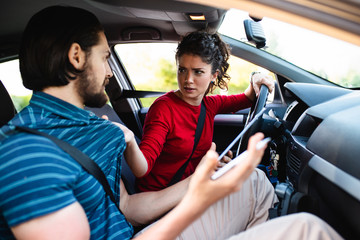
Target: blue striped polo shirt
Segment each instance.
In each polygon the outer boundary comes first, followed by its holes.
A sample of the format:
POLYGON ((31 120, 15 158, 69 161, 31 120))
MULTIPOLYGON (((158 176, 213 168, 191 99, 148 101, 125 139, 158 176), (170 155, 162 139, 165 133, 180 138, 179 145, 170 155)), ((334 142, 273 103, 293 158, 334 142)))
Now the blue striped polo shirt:
POLYGON ((105 193, 100 183, 91 175, 81 168, 78 163, 47 138, 23 132, 14 131, 15 126, 26 126, 47 133, 67 142, 81 150, 96 162, 104 172, 118 202, 120 197, 121 157, 126 146, 123 133, 118 127, 106 120, 99 118, 89 111, 80 108, 42 92, 34 92, 29 105, 18 114, 6 125, 0 129, 0 233, 1 239, 14 239, 9 228, 24 222, 59 210, 77 201, 81 204, 86 213, 91 231, 91 239, 130 239, 133 234, 133 228, 105 193))

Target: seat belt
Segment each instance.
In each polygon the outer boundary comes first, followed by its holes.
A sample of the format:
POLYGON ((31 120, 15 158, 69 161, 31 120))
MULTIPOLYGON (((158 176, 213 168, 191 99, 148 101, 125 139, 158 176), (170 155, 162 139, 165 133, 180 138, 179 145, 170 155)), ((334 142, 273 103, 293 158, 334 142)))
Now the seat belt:
POLYGON ((196 148, 200 138, 202 134, 204 124, 205 120, 206 112, 206 108, 204 103, 202 100, 201 105, 201 109, 197 124, 196 130, 195 132, 195 136, 193 149, 191 154, 187 161, 186 161, 176 173, 171 180, 168 186, 170 186, 180 181, 185 171, 186 167, 187 167, 196 148))
POLYGON ((77 148, 64 141, 43 132, 38 131, 34 129, 21 126, 16 126, 16 129, 26 132, 45 137, 49 139, 62 149, 63 151, 67 153, 81 165, 83 169, 94 177, 102 186, 105 191, 106 195, 108 195, 113 203, 117 206, 118 210, 124 215, 120 209, 119 205, 116 201, 113 193, 107 180, 105 175, 99 166, 88 156, 77 148))

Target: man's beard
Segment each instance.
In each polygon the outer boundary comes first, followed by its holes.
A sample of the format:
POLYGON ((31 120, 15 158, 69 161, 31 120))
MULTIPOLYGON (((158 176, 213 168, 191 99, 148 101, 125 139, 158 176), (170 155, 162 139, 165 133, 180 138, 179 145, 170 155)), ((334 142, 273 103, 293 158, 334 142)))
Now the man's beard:
MULTIPOLYGON (((92 78, 93 74, 92 73, 89 69, 91 68, 86 64, 86 65, 83 72, 79 75, 79 78, 77 82, 77 90, 79 94, 82 99, 85 106, 92 107, 100 107, 104 106, 107 102, 108 101, 108 97, 103 90, 98 90, 96 84, 96 80, 92 78)), ((103 86, 104 86, 108 83, 108 79, 104 79, 103 86)))

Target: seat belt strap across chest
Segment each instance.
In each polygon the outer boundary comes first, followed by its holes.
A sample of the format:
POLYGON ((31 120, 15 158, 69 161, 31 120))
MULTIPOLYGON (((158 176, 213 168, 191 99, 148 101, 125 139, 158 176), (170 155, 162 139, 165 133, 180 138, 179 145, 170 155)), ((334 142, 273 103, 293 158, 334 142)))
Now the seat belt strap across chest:
POLYGON ((194 145, 192 151, 189 158, 188 159, 181 167, 176 173, 171 180, 168 186, 170 186, 180 181, 184 173, 186 168, 188 165, 197 146, 200 138, 202 134, 204 124, 205 120, 206 112, 206 108, 204 103, 202 100, 201 105, 201 109, 197 124, 196 130, 195 133, 194 145))
POLYGON ((110 198, 112 202, 116 205, 119 211, 123 214, 119 207, 119 203, 116 203, 116 200, 104 173, 94 160, 93 160, 88 156, 77 148, 64 141, 43 132, 38 131, 34 129, 21 126, 16 126, 16 129, 26 132, 45 137, 49 139, 53 142, 65 152, 67 153, 81 165, 83 169, 93 176, 102 186, 105 192, 110 198))

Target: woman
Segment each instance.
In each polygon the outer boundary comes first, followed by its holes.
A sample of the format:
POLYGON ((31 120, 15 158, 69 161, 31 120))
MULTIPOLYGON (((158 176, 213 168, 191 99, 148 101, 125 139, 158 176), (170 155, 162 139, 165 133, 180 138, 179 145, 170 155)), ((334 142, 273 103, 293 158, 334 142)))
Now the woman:
POLYGON ((143 137, 140 146, 148 164, 147 171, 143 177, 137 179, 137 185, 140 191, 159 190, 168 186, 176 173, 191 155, 194 145, 194 138, 201 107, 202 100, 206 108, 206 114, 201 137, 195 150, 181 178, 184 179, 192 174, 201 159, 210 147, 212 142, 214 118, 216 114, 234 112, 251 106, 256 95, 254 87, 258 89, 261 84, 267 85, 271 91, 274 85, 273 81, 269 76, 265 76, 259 73, 253 74, 249 87, 241 94, 226 96, 217 95, 211 96, 205 96, 217 87, 228 90, 227 82, 231 79, 227 72, 229 66, 228 61, 230 53, 228 46, 221 40, 218 34, 210 34, 206 32, 200 31, 191 33, 185 37, 179 44, 176 53, 178 90, 169 92, 156 100, 149 109, 145 120, 143 137))

